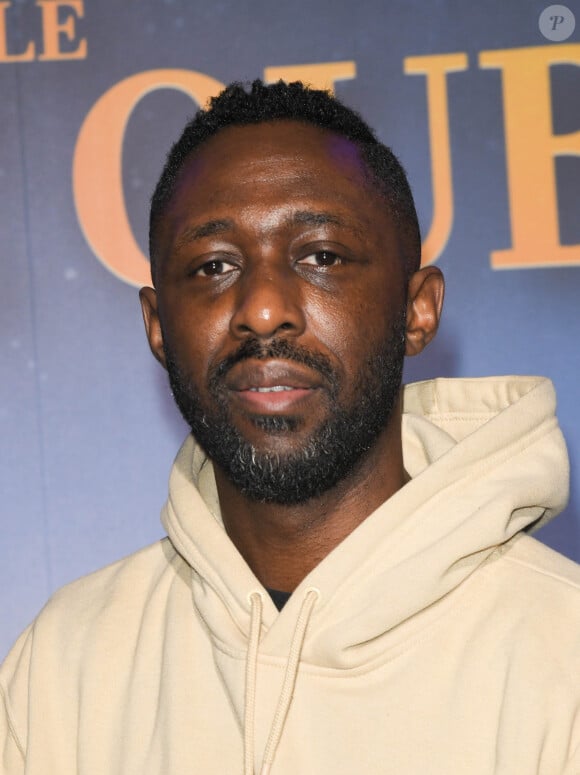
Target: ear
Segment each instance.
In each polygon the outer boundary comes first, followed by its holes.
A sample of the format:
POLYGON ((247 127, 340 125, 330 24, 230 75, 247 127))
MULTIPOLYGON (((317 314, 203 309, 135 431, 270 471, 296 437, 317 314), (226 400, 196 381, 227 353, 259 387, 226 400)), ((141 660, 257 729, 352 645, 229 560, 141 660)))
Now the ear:
POLYGON ((148 287, 142 287, 139 293, 140 300, 145 328, 150 348, 154 356, 161 365, 166 369, 165 355, 163 347, 163 340, 157 305, 157 295, 155 289, 148 287))
POLYGON ((427 266, 414 273, 409 280, 408 289, 406 340, 406 355, 417 355, 426 347, 436 334, 439 324, 444 296, 444 279, 440 270, 433 266, 427 266))

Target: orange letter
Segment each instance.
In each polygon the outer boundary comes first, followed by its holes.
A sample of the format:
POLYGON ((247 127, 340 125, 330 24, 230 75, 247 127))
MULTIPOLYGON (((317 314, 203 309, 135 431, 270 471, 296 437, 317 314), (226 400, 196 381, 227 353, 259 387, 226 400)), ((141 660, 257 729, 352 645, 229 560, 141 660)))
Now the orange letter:
POLYGON ((404 59, 404 73, 409 74, 425 74, 427 78, 427 100, 429 124, 433 202, 433 217, 429 232, 423 243, 423 252, 422 265, 425 266, 436 261, 444 250, 450 236, 453 220, 453 197, 446 74, 466 70, 468 66, 467 54, 462 53, 409 57, 404 59))
POLYGON ((138 73, 116 84, 99 99, 88 114, 81 128, 75 149, 73 165, 73 191, 79 221, 86 239, 94 253, 111 272, 125 282, 138 286, 150 284, 150 265, 135 241, 126 212, 122 182, 122 146, 126 125, 135 106, 147 94, 158 89, 167 88, 177 89, 187 94, 198 104, 204 104, 224 88, 220 82, 204 74, 188 70, 168 69, 138 73))
POLYGON ((341 61, 337 62, 267 67, 264 71, 264 82, 273 83, 281 79, 287 82, 300 81, 307 85, 334 93, 334 81, 352 79, 356 77, 356 66, 354 61, 341 61))
POLYGON ((75 21, 72 11, 81 19, 84 13, 83 0, 36 0, 36 5, 41 6, 43 26, 43 53, 39 56, 39 60, 59 60, 84 59, 87 55, 87 41, 83 37, 75 50, 64 52, 60 49, 60 35, 64 34, 70 42, 75 38, 75 21), (58 19, 60 7, 68 8, 71 12, 65 22, 59 23, 58 19))
POLYGON ((14 62, 33 61, 35 56, 35 46, 33 41, 30 41, 25 51, 20 54, 8 54, 7 49, 6 11, 10 6, 9 0, 0 0, 0 62, 14 62))
POLYGON ((512 236, 512 249, 494 251, 491 255, 492 268, 516 268, 580 264, 580 245, 560 245, 554 157, 559 155, 580 156, 580 130, 569 134, 554 135, 552 131, 550 67, 557 64, 569 64, 580 65, 580 44, 558 45, 480 52, 480 68, 502 69, 506 156, 512 236))

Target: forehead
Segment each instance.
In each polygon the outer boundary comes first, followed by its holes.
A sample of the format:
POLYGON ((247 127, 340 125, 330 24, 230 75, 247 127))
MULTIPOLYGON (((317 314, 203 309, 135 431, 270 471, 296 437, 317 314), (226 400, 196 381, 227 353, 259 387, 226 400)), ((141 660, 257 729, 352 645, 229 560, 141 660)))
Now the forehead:
POLYGON ((259 222, 264 229, 269 225, 264 212, 271 212, 273 222, 283 215, 281 211, 293 209, 332 212, 361 230, 393 231, 388 204, 378 190, 356 144, 333 132, 295 121, 276 121, 254 125, 229 127, 220 131, 190 155, 179 172, 172 197, 160 223, 160 241, 169 247, 178 232, 192 221, 227 216, 250 222, 259 212, 259 222))
POLYGON ((315 156, 317 169, 358 178, 360 184, 366 184, 368 177, 368 172, 355 143, 340 135, 313 125, 296 121, 279 120, 251 125, 228 127, 220 131, 192 153, 182 168, 182 173, 188 175, 207 170, 210 165, 217 171, 225 170, 231 165, 253 164, 258 172, 261 163, 265 165, 270 157, 275 157, 280 162, 301 167, 304 162, 311 164, 315 156))

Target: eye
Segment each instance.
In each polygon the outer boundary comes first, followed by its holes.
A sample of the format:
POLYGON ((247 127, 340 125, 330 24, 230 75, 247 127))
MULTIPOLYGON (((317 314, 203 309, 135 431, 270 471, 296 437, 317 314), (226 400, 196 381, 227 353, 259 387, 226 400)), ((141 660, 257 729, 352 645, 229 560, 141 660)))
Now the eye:
POLYGON ((206 277, 213 277, 223 275, 234 271, 236 267, 232 264, 220 259, 217 259, 206 262, 195 271, 195 275, 206 277))
POLYGON ((308 255, 298 261, 300 264, 318 267, 330 267, 344 262, 341 257, 335 253, 330 251, 318 251, 308 255))

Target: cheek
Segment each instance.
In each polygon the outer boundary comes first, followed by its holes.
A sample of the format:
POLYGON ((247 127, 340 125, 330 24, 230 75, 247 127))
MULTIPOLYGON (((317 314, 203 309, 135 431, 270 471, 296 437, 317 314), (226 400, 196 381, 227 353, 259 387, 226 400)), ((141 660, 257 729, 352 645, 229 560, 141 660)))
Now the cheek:
POLYGON ((225 334, 227 334, 229 318, 219 309, 218 305, 206 305, 196 304, 188 299, 186 303, 178 299, 168 299, 164 307, 165 313, 161 317, 163 337, 165 345, 177 360, 180 367, 186 374, 195 375, 205 373, 214 360, 219 357, 225 334))
POLYGON ((374 342, 383 339, 391 324, 386 302, 379 298, 371 298, 362 290, 356 293, 329 295, 312 303, 308 311, 311 333, 345 365, 354 360, 374 342))

